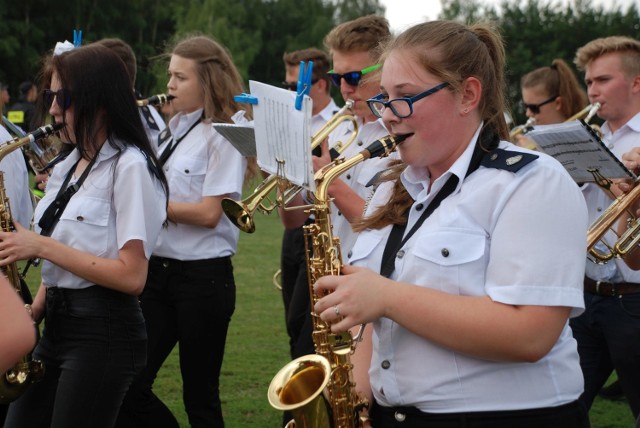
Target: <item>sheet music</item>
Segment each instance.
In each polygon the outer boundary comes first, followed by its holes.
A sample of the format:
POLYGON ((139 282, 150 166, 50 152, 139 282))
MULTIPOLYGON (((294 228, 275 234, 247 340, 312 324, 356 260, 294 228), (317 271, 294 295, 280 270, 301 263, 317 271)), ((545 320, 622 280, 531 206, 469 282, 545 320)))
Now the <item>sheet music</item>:
POLYGON ((233 123, 214 123, 213 125, 214 129, 230 142, 240 153, 242 155, 246 157, 256 157, 256 144, 254 126, 231 124, 233 123))
POLYGON ((308 96, 304 96, 301 111, 295 109, 296 92, 291 91, 254 81, 249 81, 251 94, 258 99, 258 104, 253 106, 257 160, 259 167, 270 174, 279 174, 294 184, 302 186, 313 191, 315 186, 313 178, 313 172, 310 143, 311 139, 310 129, 312 101, 308 96))
POLYGON ((609 179, 618 179, 635 178, 634 174, 625 167, 622 163, 603 143, 593 129, 582 121, 575 121, 549 125, 537 125, 525 135, 534 140, 541 150, 558 160, 565 168, 576 182, 580 183, 596 181, 590 170, 596 170, 603 176, 609 179))

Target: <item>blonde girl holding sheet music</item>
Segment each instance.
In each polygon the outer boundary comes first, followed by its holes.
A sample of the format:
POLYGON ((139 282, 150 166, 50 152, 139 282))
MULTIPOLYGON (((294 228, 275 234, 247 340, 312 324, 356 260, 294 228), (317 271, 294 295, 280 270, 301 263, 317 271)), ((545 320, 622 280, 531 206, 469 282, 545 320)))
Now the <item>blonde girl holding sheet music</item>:
POLYGON ((176 115, 170 119, 168 127, 160 136, 165 140, 159 147, 159 155, 169 182, 170 198, 168 211, 169 225, 162 233, 150 262, 148 279, 141 301, 149 338, 147 366, 132 385, 120 415, 118 426, 178 427, 177 421, 166 406, 151 390, 156 374, 175 345, 179 343, 184 403, 191 427, 224 427, 219 390, 219 377, 222 364, 228 327, 235 308, 236 292, 231 258, 236 252, 239 231, 223 214, 220 203, 224 197, 240 199, 247 160, 211 126, 213 122, 244 124, 250 120, 247 104, 238 104, 233 97, 243 92, 242 80, 227 50, 213 39, 203 36, 192 36, 178 42, 170 53, 168 93, 174 97, 171 103, 176 115))

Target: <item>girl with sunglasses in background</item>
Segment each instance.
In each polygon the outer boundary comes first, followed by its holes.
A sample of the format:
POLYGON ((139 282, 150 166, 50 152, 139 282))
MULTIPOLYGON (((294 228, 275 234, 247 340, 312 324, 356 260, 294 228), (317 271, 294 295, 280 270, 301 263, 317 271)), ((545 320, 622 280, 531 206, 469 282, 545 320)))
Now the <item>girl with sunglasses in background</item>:
MULTIPOLYGON (((522 106, 527 117, 535 119, 535 125, 543 125, 560 123, 565 121, 586 107, 588 103, 586 92, 581 86, 575 74, 566 62, 561 59, 554 59, 551 65, 536 69, 522 76, 521 80, 522 106)), ((513 142, 524 147, 535 147, 535 143, 523 133, 515 136, 513 142)))
POLYGON ((322 297, 313 309, 336 333, 371 322, 352 359, 356 389, 369 398, 371 426, 417 428, 491 427, 496 428, 587 428, 587 412, 577 400, 584 387, 575 343, 568 325, 568 318, 583 311, 582 273, 573 267, 584 266, 585 232, 588 222, 586 207, 579 189, 560 163, 545 154, 535 154, 508 143, 505 116, 505 53, 501 37, 486 25, 468 26, 450 21, 431 21, 408 29, 384 48, 380 95, 368 101, 373 114, 381 117, 391 134, 406 137, 397 147, 403 163, 390 170, 376 189, 362 220, 354 226, 360 233, 340 276, 324 276, 314 285, 316 294, 322 297))
POLYGON ((146 358, 146 334, 144 320, 138 299, 146 281, 148 261, 166 217, 167 182, 146 136, 124 64, 112 51, 102 46, 88 45, 48 58, 43 73, 45 102, 54 121, 65 125, 61 132, 63 140, 73 144, 73 150, 53 171, 45 195, 36 208, 34 216, 36 233, 16 224, 16 233, 0 233, 0 265, 34 258, 43 259, 41 285, 32 305, 34 321, 46 320, 43 335, 32 357, 41 360, 46 366, 44 380, 30 386, 22 396, 10 406, 5 428, 37 427, 70 428, 92 427, 113 428, 122 401, 137 372, 144 366, 146 358))

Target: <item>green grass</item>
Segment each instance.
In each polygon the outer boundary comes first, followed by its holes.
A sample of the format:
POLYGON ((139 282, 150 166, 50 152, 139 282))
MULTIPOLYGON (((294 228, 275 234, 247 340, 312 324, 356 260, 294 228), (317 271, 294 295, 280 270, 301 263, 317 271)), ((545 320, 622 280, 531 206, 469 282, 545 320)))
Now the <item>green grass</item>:
MULTIPOLYGON (((272 276, 279 267, 282 227, 276 214, 268 216, 255 214, 256 232, 252 234, 241 233, 238 252, 233 260, 237 287, 237 305, 230 326, 220 383, 225 421, 228 428, 252 427, 280 427, 282 418, 281 414, 270 407, 266 398, 268 385, 273 377, 288 361, 288 340, 284 323, 284 312, 280 292, 272 285, 272 276)), ((177 352, 176 348, 159 373, 154 389, 156 393, 169 407, 178 419, 181 427, 189 427, 182 402, 182 391, 177 352)), ((590 413, 592 428, 628 428, 633 426, 633 418, 626 402, 615 402, 597 399, 590 413)), ((31 268, 27 280, 34 292, 39 282, 39 271, 31 268)))

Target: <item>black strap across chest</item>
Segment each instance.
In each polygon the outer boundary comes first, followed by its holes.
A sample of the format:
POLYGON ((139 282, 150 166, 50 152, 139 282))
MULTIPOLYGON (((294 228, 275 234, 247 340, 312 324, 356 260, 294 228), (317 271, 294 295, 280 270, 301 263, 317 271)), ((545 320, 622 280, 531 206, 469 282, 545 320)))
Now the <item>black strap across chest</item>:
POLYGON ((167 146, 162 153, 159 159, 160 165, 164 165, 171 155, 175 150, 180 142, 200 123, 202 119, 200 117, 181 137, 172 142, 171 141, 167 143, 167 146))
MULTIPOLYGON (((405 236, 404 233, 408 222, 393 225, 383 252, 380 270, 380 274, 389 278, 395 269, 395 259, 398 252, 431 214, 435 211, 442 201, 454 191, 457 185, 459 180, 457 176, 452 173, 438 193, 427 207, 413 226, 405 236)), ((498 143, 498 138, 491 137, 491 139, 483 139, 482 143, 476 143, 468 169, 465 175, 465 178, 475 171, 479 167, 486 152, 481 147, 496 148, 498 143), (489 144, 484 145, 485 141, 489 144)), ((410 207, 405 213, 405 217, 408 218, 410 207)))

